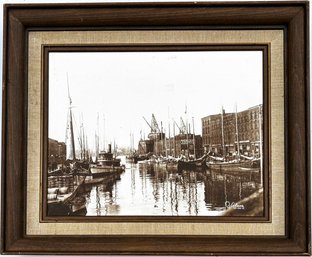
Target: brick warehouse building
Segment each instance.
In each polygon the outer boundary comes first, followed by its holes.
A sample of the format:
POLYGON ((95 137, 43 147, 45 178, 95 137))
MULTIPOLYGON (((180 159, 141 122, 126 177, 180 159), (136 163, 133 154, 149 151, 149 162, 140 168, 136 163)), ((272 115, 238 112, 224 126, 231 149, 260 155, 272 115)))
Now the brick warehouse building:
POLYGON ((48 138, 48 165, 50 169, 54 169, 57 164, 62 164, 65 162, 66 158, 66 144, 63 142, 59 142, 56 140, 48 138))
POLYGON ((152 140, 145 140, 141 139, 138 144, 138 154, 143 155, 150 153, 153 153, 154 151, 154 141, 152 140))
POLYGON ((147 139, 149 140, 140 140, 138 146, 138 154, 146 154, 151 153, 157 155, 161 155, 165 156, 166 154, 177 157, 182 155, 186 156, 190 155, 194 156, 194 138, 195 140, 195 147, 196 157, 201 157, 203 153, 202 140, 202 136, 198 135, 188 134, 180 134, 170 138, 166 138, 164 133, 162 137, 147 139))
POLYGON ((262 105, 258 105, 237 113, 237 125, 236 122, 236 113, 225 113, 224 109, 222 114, 218 114, 212 115, 202 118, 202 132, 203 146, 206 152, 211 151, 218 155, 233 155, 237 150, 237 136, 239 143, 240 153, 249 156, 254 156, 259 154, 260 136, 260 124, 259 119, 261 119, 261 127, 263 127, 263 114, 262 116, 263 109, 262 105), (222 128, 222 120, 223 122, 223 131, 222 128), (238 135, 235 134, 237 129, 238 135))
POLYGON ((194 152, 196 154, 195 157, 197 158, 203 156, 202 137, 199 135, 195 135, 190 133, 188 134, 180 134, 170 138, 170 140, 167 140, 167 150, 169 155, 177 157, 182 155, 187 156, 194 156, 194 152), (194 139, 195 141, 195 149, 194 146, 194 139))

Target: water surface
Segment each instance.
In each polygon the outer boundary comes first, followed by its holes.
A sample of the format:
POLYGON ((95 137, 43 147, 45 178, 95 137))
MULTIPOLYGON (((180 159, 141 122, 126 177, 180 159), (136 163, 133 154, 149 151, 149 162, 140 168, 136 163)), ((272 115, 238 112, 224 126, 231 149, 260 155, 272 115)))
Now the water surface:
POLYGON ((85 189, 87 216, 126 215, 131 215, 192 216, 217 216, 222 215, 228 206, 235 204, 254 193, 259 187, 259 172, 255 172, 243 173, 238 176, 230 172, 224 173, 212 171, 208 169, 202 170, 181 171, 181 172, 167 170, 163 165, 140 164, 125 163, 125 158, 122 159, 126 166, 126 170, 118 177, 109 177, 102 183, 85 189))

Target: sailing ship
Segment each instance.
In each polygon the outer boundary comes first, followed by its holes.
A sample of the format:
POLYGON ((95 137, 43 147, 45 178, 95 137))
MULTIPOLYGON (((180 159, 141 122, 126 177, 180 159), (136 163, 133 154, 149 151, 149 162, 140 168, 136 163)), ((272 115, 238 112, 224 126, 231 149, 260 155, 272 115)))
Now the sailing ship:
MULTIPOLYGON (((225 161, 224 162, 225 158, 215 158, 209 155, 206 163, 207 167, 213 170, 226 171, 236 172, 243 171, 260 171, 262 174, 262 136, 261 113, 261 109, 259 105, 259 131, 260 139, 259 137, 260 147, 259 146, 260 154, 259 158, 254 157, 250 158, 243 156, 241 156, 240 152, 239 137, 238 133, 237 110, 236 106, 235 119, 235 134, 237 146, 237 152, 236 159, 229 161, 225 161)), ((221 116, 221 127, 222 139, 223 155, 225 152, 224 147, 224 143, 223 120, 223 109, 222 107, 221 116)))
POLYGON ((133 133, 130 132, 130 152, 126 157, 126 158, 128 162, 136 164, 137 162, 137 155, 134 149, 134 137, 133 133))
POLYGON ((206 154, 201 157, 197 159, 191 160, 179 160, 177 161, 178 169, 189 169, 207 168, 206 163, 206 159, 208 155, 209 154, 206 154))
POLYGON ((259 160, 257 157, 256 159, 250 160, 235 160, 226 162, 222 162, 208 161, 206 163, 207 167, 212 170, 225 171, 233 171, 231 172, 240 171, 259 171, 259 165, 258 167, 259 160))
MULTIPOLYGON (((186 117, 186 125, 185 125, 183 120, 181 117, 181 127, 177 127, 180 129, 180 133, 182 133, 186 134, 187 150, 186 155, 187 153, 187 156, 183 158, 179 159, 174 162, 168 163, 167 167, 172 169, 175 165, 178 170, 188 170, 203 169, 207 168, 206 163, 206 159, 208 155, 209 154, 205 154, 201 157, 196 159, 196 147, 195 136, 194 121, 194 117, 192 117, 192 122, 193 132, 194 133, 190 134, 191 129, 190 128, 190 123, 189 125, 186 117), (193 152, 193 156, 190 157, 189 136, 192 136, 193 152), (192 157, 193 159, 190 158, 192 157)), ((185 114, 187 113, 187 105, 186 107, 185 114)))
POLYGON ((72 100, 70 96, 68 78, 67 74, 68 97, 69 101, 68 117, 67 121, 66 134, 66 156, 68 163, 67 171, 69 171, 66 175, 63 168, 61 172, 56 172, 48 174, 48 182, 47 197, 48 211, 50 215, 68 215, 73 213, 83 208, 83 204, 80 204, 80 208, 72 208, 74 199, 78 194, 85 180, 85 176, 75 175, 77 168, 77 162, 75 152, 75 145, 73 125, 72 104, 72 100))

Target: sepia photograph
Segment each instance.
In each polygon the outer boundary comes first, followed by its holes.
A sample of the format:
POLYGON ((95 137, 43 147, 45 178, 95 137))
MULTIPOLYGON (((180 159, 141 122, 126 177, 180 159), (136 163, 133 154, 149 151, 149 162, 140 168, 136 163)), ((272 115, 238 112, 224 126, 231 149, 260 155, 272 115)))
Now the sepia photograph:
POLYGON ((49 52, 48 71, 48 159, 46 200, 48 216, 224 216, 264 217, 263 134, 263 52, 259 50, 211 51, 145 51, 111 52, 49 52))

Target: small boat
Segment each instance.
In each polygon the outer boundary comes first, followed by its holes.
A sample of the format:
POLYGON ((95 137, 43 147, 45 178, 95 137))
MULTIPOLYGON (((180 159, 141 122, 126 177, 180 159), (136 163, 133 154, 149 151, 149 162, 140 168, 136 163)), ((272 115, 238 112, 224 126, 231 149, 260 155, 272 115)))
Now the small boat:
MULTIPOLYGON (((77 195, 80 191, 81 187, 84 183, 85 177, 83 176, 72 176, 75 181, 75 182, 72 180, 70 181, 71 185, 66 185, 68 186, 63 185, 62 187, 48 187, 47 192, 47 197, 48 209, 49 215, 68 215, 71 213, 71 209, 69 208, 70 202, 74 200, 77 195)), ((60 176, 60 178, 65 177, 71 177, 69 176, 60 176)))
POLYGON ((238 160, 240 161, 224 162, 207 162, 206 164, 208 168, 212 170, 227 171, 258 171, 260 166, 258 162, 259 161, 249 160, 244 161, 238 160))
POLYGON ((193 160, 178 160, 178 168, 182 169, 186 169, 203 168, 207 168, 206 163, 206 159, 208 155, 206 154, 200 158, 193 160))
POLYGON ((104 182, 105 178, 95 178, 91 175, 92 176, 86 176, 86 178, 84 182, 85 185, 92 185, 99 184, 103 182, 104 182))
POLYGON ((149 159, 149 156, 147 155, 140 155, 132 154, 134 155, 130 155, 126 157, 127 161, 127 162, 136 164, 137 163, 141 161, 144 161, 149 159))
POLYGON ((78 215, 82 212, 83 214, 86 209, 86 198, 82 196, 77 196, 79 197, 75 197, 69 204, 72 216, 73 215, 78 215))
POLYGON ((68 200, 60 202, 56 201, 48 202, 48 209, 49 215, 54 216, 59 216, 78 215, 82 215, 86 213, 86 201, 85 197, 80 196, 76 196, 69 201, 68 200))
POLYGON ((109 143, 108 148, 108 152, 100 152, 99 154, 99 158, 96 164, 91 164, 90 167, 90 171, 92 175, 108 175, 114 173, 120 173, 124 171, 125 170, 125 166, 121 164, 121 160, 117 158, 114 158, 113 154, 111 151, 111 146, 109 143))

